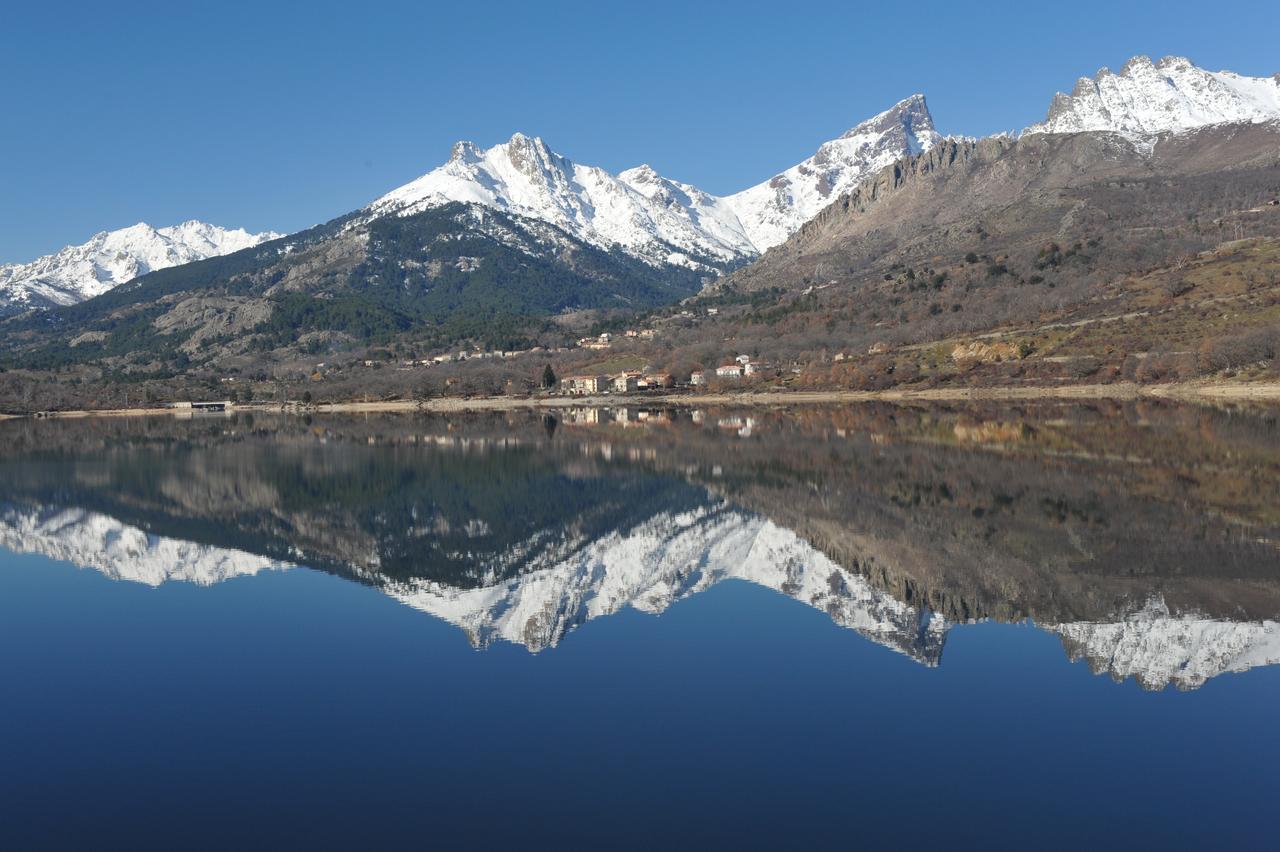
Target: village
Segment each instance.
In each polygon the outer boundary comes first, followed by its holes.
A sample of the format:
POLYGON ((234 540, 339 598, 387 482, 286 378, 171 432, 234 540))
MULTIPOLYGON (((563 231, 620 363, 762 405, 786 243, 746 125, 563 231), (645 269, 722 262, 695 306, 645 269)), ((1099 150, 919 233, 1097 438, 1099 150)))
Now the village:
MULTIPOLYGON (((613 374, 588 374, 568 376, 560 380, 560 389, 562 393, 575 396, 598 395, 611 393, 620 394, 669 390, 679 386, 671 373, 629 370, 613 374)), ((730 380, 776 375, 776 371, 767 363, 754 361, 747 355, 739 355, 731 362, 719 366, 713 371, 697 370, 691 371, 686 387, 697 388, 706 386, 710 377, 720 380, 730 380)))

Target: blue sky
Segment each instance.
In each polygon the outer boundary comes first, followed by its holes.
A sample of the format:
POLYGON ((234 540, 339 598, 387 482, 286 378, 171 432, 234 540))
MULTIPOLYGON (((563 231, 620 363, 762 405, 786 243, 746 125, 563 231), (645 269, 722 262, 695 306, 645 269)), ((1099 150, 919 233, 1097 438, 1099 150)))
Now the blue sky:
POLYGON ((1133 54, 1184 54, 1202 66, 1258 75, 1280 73, 1280 3, 1057 3, 1030 10, 1027 4, 784 2, 504 3, 311 3, 303 8, 226 1, 198 9, 166 3, 9 4, 0 31, 0 262, 26 261, 101 231, 144 221, 160 226, 191 218, 253 229, 295 230, 353 209, 441 163, 457 138, 489 146, 518 130, 541 136, 561 154, 615 171, 646 161, 667 175, 720 194, 744 188, 811 154, 818 144, 913 92, 924 92, 941 132, 980 134, 1023 126, 1042 118, 1052 94, 1104 65, 1117 69, 1133 54))

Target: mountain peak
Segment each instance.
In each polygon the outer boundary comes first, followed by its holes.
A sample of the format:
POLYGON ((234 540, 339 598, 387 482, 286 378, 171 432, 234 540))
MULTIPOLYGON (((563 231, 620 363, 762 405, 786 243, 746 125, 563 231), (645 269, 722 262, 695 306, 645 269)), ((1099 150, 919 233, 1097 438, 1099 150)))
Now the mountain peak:
POLYGON ((480 159, 483 153, 476 144, 470 141, 460 140, 452 145, 449 162, 466 163, 472 163, 480 159))
POLYGON ((512 165, 532 179, 539 180, 549 170, 554 169, 563 171, 570 165, 569 161, 549 149, 540 137, 530 137, 517 131, 506 144, 506 154, 512 165))
POLYGON ((915 93, 897 103, 883 114, 900 114, 915 111, 923 111, 928 114, 926 96, 922 93, 915 93))
POLYGON ((933 131, 933 121, 928 109, 925 95, 917 93, 898 102, 888 109, 860 123, 844 133, 841 138, 846 138, 870 132, 885 132, 897 126, 933 131))
POLYGON ((623 171, 618 174, 618 178, 631 185, 657 183, 661 182, 665 180, 648 164, 640 164, 640 165, 623 171))
MULTIPOLYGON (((1178 56, 1169 55, 1162 58, 1155 65, 1156 68, 1162 71, 1191 69, 1195 67, 1189 58, 1178 56)), ((1139 57, 1143 59, 1147 59, 1147 57, 1139 57)))
POLYGON ((869 125, 878 133, 901 133, 907 152, 911 154, 920 154, 941 139, 936 130, 924 95, 917 93, 899 102, 889 109, 867 122, 862 127, 869 125))
POLYGON ((1138 55, 1131 58, 1122 66, 1121 75, 1131 75, 1136 69, 1146 69, 1155 67, 1150 57, 1143 55, 1138 55))
POLYGON ((1198 67, 1185 57, 1167 56, 1156 62, 1141 54, 1128 60, 1117 75, 1104 67, 1091 78, 1081 77, 1070 95, 1059 93, 1053 97, 1045 122, 1028 127, 1023 133, 1067 133, 1093 131, 1111 132, 1135 139, 1146 139, 1162 133, 1183 131, 1221 123, 1251 123, 1280 119, 1280 75, 1270 78, 1252 78, 1225 71, 1210 72, 1198 67))

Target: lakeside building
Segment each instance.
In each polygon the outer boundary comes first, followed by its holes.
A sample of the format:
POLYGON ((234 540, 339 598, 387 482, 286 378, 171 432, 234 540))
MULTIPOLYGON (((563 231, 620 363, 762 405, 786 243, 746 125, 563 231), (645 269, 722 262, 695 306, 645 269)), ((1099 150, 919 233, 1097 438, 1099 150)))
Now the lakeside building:
POLYGON ((608 390, 611 386, 612 380, 608 375, 579 375, 567 377, 561 381, 561 390, 571 395, 584 395, 601 393, 608 390))
POLYGON ((234 407, 234 403, 230 400, 217 400, 215 401, 182 401, 170 403, 168 407, 180 411, 198 411, 221 412, 230 410, 234 407))

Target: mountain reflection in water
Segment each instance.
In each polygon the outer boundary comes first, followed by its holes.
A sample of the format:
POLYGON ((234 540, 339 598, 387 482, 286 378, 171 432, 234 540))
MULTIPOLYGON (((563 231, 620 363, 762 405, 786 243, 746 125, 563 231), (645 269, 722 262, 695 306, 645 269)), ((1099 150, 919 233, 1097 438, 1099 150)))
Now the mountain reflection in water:
POLYGON ((1216 675, 1280 662, 1280 537, 1280 443, 1276 415, 1162 405, 1106 403, 993 408, 868 406, 753 412, 615 409, 493 415, 278 418, 244 415, 180 422, 165 420, 7 423, 0 465, 8 490, 0 511, 0 547, 91 567, 114 579, 151 584, 182 580, 202 585, 302 565, 347 577, 461 628, 476 647, 503 640, 537 651, 554 647, 576 626, 627 607, 655 614, 726 579, 755 583, 823 611, 834 623, 929 666, 939 665, 949 629, 977 620, 1030 621, 1061 637, 1067 655, 1119 680, 1133 677, 1146 688, 1197 688, 1216 675))

